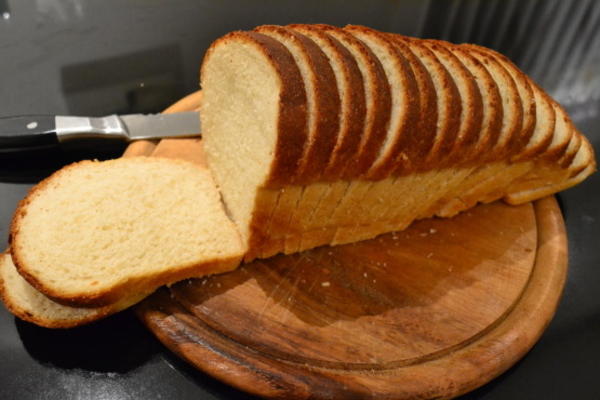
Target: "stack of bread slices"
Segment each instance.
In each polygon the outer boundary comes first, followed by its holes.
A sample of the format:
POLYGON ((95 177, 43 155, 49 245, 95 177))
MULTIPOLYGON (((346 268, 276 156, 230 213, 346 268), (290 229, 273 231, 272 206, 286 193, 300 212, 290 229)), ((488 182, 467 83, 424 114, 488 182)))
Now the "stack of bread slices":
POLYGON ((450 217, 479 203, 500 200, 514 205, 541 198, 579 183, 596 170, 592 145, 578 132, 562 108, 506 58, 491 50, 473 45, 411 38, 358 26, 297 25, 261 26, 251 31, 230 33, 216 41, 209 49, 201 67, 203 150, 186 144, 186 154, 206 154, 201 163, 143 157, 75 164, 57 172, 34 188, 17 209, 11 229, 10 252, 0 256, 0 295, 11 311, 22 318, 49 327, 70 327, 94 320, 133 305, 160 286, 184 279, 229 271, 242 261, 305 250, 318 246, 348 243, 403 229, 417 219, 434 216, 450 217))
POLYGON ((261 26, 251 31, 230 33, 215 42, 206 54, 201 71, 203 136, 209 162, 227 207, 247 245, 246 260, 282 253, 293 253, 318 246, 341 244, 372 238, 386 232, 404 229, 414 220, 431 216, 450 217, 479 203, 501 199, 513 205, 528 202, 577 184, 595 170, 594 152, 588 141, 579 133, 563 109, 505 57, 489 49, 469 44, 457 45, 442 41, 416 39, 357 26, 299 25, 261 26))

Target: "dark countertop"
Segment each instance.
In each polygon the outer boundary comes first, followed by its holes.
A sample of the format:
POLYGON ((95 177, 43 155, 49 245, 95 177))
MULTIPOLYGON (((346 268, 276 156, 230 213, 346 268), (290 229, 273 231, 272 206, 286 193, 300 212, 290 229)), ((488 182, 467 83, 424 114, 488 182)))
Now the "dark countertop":
MULTIPOLYGON (((198 88, 198 69, 203 53, 212 40, 231 30, 246 29, 263 23, 322 22, 338 25, 352 23, 417 36, 446 38, 457 42, 470 41, 494 47, 509 55, 569 110, 577 126, 589 137, 598 153, 600 141, 600 4, 592 0, 570 1, 409 1, 254 1, 104 1, 64 0, 32 1, 0 0, 0 115, 13 115, 34 113, 96 115, 118 112, 156 112, 198 88)), ((131 312, 124 312, 90 326, 64 331, 48 330, 17 320, 0 305, 0 399, 244 399, 249 397, 195 370, 165 349, 139 322, 131 312)), ((582 184, 558 195, 565 218, 569 241, 569 276, 557 314, 542 338, 526 357, 502 376, 464 397, 470 399, 599 398, 597 363, 600 356, 600 177, 597 173, 582 184)), ((90 154, 30 155, 19 158, 0 158, 0 243, 6 243, 11 213, 32 184, 66 163, 90 154)), ((102 152, 101 157, 117 156, 121 148, 102 152)))

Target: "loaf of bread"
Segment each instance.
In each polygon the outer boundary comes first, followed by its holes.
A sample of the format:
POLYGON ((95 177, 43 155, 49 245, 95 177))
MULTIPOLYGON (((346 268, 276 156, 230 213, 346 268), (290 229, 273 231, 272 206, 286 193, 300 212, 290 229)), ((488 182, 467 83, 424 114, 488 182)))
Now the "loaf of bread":
POLYGON ((112 307, 135 294, 153 292, 157 287, 187 278, 228 271, 237 267, 245 250, 235 227, 225 214, 219 194, 209 171, 190 162, 156 157, 133 157, 100 162, 83 161, 64 168, 37 185, 18 206, 11 227, 11 254, 18 271, 32 286, 57 303, 74 307, 112 307))
POLYGON ((505 57, 487 48, 468 44, 458 45, 436 40, 422 40, 381 32, 361 26, 294 25, 284 26, 262 26, 251 31, 230 33, 214 42, 205 56, 201 70, 203 135, 208 163, 215 176, 226 205, 246 244, 246 261, 279 253, 291 253, 322 245, 346 243, 371 238, 386 232, 403 229, 416 219, 433 216, 450 217, 481 202, 503 200, 513 205, 537 199, 577 184, 595 171, 595 159, 591 145, 572 123, 563 109, 505 57))

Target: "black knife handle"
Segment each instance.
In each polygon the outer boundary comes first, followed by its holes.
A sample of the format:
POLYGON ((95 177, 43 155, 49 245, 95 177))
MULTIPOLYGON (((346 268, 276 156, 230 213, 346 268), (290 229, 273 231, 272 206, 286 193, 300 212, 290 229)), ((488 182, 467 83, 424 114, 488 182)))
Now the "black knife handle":
POLYGON ((58 147, 59 141, 56 133, 55 116, 45 115, 25 115, 23 116, 0 117, 0 153, 9 153, 58 147))

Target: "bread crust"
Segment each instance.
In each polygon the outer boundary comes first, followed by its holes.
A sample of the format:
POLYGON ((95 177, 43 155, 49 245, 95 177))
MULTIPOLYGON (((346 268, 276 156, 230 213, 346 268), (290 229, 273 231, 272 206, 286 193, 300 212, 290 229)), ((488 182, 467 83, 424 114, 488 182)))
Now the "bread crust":
POLYGON ((500 135, 502 126, 503 114, 502 100, 496 83, 488 71, 481 62, 459 46, 452 47, 452 52, 471 73, 477 85, 482 96, 483 106, 483 120, 477 143, 474 146, 471 154, 464 154, 464 161, 470 165, 477 165, 492 160, 494 156, 491 151, 496 144, 500 135))
POLYGON ((388 35, 388 38, 407 60, 412 69, 417 87, 418 103, 418 110, 416 124, 411 133, 405 136, 411 138, 405 140, 403 146, 405 149, 400 154, 398 162, 397 160, 398 167, 392 170, 393 175, 407 174, 412 171, 420 169, 424 163, 425 159, 435 144, 436 134, 436 128, 438 121, 437 95, 431 75, 421 60, 414 52, 415 45, 405 37, 400 35, 388 35))
POLYGON ((369 47, 349 33, 340 28, 324 24, 317 24, 315 26, 334 38, 352 55, 361 74, 363 83, 366 110, 364 126, 357 152, 347 165, 341 169, 341 178, 353 178, 361 175, 369 169, 381 145, 385 139, 390 116, 391 96, 389 84, 382 65, 378 58, 372 52, 369 47), (366 91, 369 90, 368 84, 372 85, 369 92, 370 104, 368 104, 366 91))
POLYGON ((483 121, 483 102, 479 88, 476 84, 473 75, 453 53, 447 42, 435 40, 425 40, 424 44, 444 65, 454 81, 461 107, 450 111, 456 116, 452 130, 442 137, 438 150, 440 156, 431 155, 432 164, 437 159, 441 165, 463 165, 469 161, 465 156, 473 153, 473 147, 477 144, 483 121), (459 84, 463 89, 459 91, 459 84))
MULTIPOLYGON (((534 132, 536 125, 536 103, 532 86, 528 77, 509 59, 505 56, 491 49, 481 46, 473 44, 463 44, 462 46, 476 50, 486 54, 492 57, 504 67, 514 80, 522 102, 523 112, 523 121, 521 131, 515 137, 516 142, 513 147, 520 150, 517 154, 521 155, 529 142, 534 132)), ((541 143, 539 146, 543 148, 544 143, 550 144, 546 141, 541 143)))
POLYGON ((302 57, 306 62, 311 75, 303 78, 312 80, 314 91, 314 125, 309 127, 309 133, 304 148, 304 153, 301 159, 296 174, 288 177, 295 185, 318 180, 329 163, 330 156, 337 140, 337 135, 339 127, 340 100, 335 75, 327 57, 317 44, 308 37, 289 28, 273 25, 265 25, 255 28, 256 32, 269 35, 277 41, 280 36, 294 43, 299 51, 303 53, 302 57))
POLYGON ((466 45, 459 45, 465 48, 486 67, 498 85, 503 107, 503 120, 501 132, 497 142, 493 149, 495 160, 499 160, 517 153, 520 149, 519 144, 521 143, 518 139, 523 127, 523 110, 521 98, 515 82, 512 77, 502 64, 486 52, 481 51, 477 47, 466 45))
POLYGON ((372 40, 385 49, 393 63, 393 69, 386 71, 386 74, 394 74, 404 89, 403 93, 396 92, 395 96, 401 96, 403 108, 396 131, 388 131, 388 148, 380 148, 379 154, 369 170, 363 177, 369 180, 378 180, 388 177, 400 164, 402 169, 412 170, 405 152, 408 147, 418 147, 418 143, 413 145, 412 142, 418 140, 410 133, 416 124, 419 114, 419 100, 417 82, 411 66, 407 58, 407 52, 413 53, 405 46, 399 46, 394 44, 387 35, 367 27, 355 25, 348 25, 343 29, 352 34, 359 40, 363 37, 372 40))
POLYGON ((328 165, 322 175, 321 181, 333 181, 341 178, 341 172, 350 161, 358 152, 359 146, 363 136, 365 121, 366 108, 365 89, 362 74, 354 57, 342 43, 319 25, 299 24, 293 24, 288 27, 314 40, 319 40, 326 45, 333 58, 330 62, 340 69, 340 75, 346 89, 346 97, 342 99, 340 85, 338 85, 340 100, 340 124, 336 142, 331 154, 328 165))

